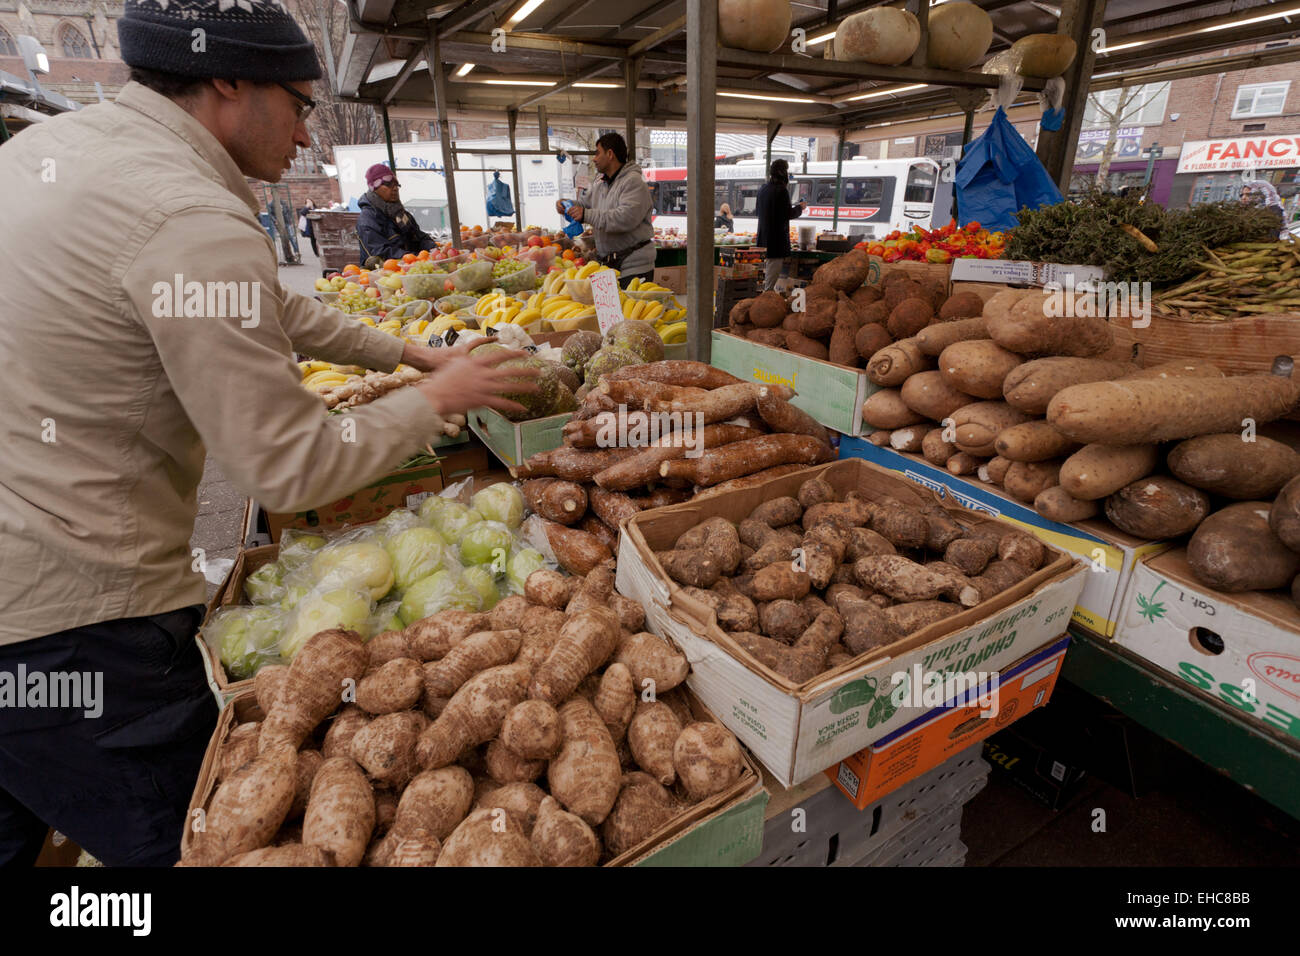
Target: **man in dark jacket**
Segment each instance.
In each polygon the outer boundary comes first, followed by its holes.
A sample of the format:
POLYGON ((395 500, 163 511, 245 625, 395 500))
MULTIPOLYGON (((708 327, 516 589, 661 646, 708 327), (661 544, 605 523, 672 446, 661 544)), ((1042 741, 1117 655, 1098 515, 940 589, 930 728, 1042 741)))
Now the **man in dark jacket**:
POLYGON ((783 159, 777 159, 771 163, 769 180, 759 191, 756 202, 758 222, 756 244, 765 247, 766 268, 764 290, 772 290, 784 269, 785 259, 790 255, 789 228, 790 220, 801 216, 805 208, 803 203, 791 206, 788 185, 789 180, 788 163, 783 159))
POLYGON ((381 163, 372 165, 365 173, 369 190, 358 202, 360 212, 356 226, 360 249, 360 258, 363 263, 374 256, 382 260, 393 258, 399 259, 406 253, 416 254, 422 250, 437 248, 437 242, 419 227, 414 218, 402 205, 399 194, 400 185, 395 174, 389 167, 381 163))

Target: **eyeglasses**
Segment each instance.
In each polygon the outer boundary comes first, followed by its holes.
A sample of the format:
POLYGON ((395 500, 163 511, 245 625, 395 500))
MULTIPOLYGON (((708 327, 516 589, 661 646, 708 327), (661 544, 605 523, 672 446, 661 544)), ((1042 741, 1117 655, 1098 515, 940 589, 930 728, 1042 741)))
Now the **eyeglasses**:
POLYGON ((300 104, 297 108, 297 121, 301 122, 305 121, 318 104, 313 99, 303 94, 286 83, 276 80, 276 84, 294 97, 300 104))
POLYGON ((376 184, 376 188, 380 187, 399 188, 400 184, 396 179, 389 178, 376 184))

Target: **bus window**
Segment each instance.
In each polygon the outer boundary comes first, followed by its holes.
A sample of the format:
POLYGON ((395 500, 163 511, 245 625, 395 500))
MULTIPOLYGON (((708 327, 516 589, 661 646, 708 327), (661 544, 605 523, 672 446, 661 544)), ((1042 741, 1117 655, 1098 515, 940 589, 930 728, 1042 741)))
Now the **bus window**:
POLYGON ((884 191, 884 184, 882 179, 878 177, 860 177, 845 179, 841 199, 841 205, 854 206, 869 206, 878 207, 882 204, 884 191))
POLYGON ((936 181, 935 171, 933 168, 921 165, 913 165, 909 171, 904 201, 910 203, 933 203, 936 181))
POLYGON ((734 190, 731 201, 733 217, 757 217, 757 199, 758 193, 763 184, 756 180, 734 181, 734 190))
MULTIPOLYGON (((716 213, 724 203, 731 203, 731 181, 725 180, 715 180, 715 188, 714 211, 716 213)), ((735 211, 733 205, 733 216, 735 211)))
POLYGON ((655 208, 658 215, 686 215, 686 197, 687 191, 686 183, 681 181, 660 181, 658 185, 657 194, 655 198, 655 208))

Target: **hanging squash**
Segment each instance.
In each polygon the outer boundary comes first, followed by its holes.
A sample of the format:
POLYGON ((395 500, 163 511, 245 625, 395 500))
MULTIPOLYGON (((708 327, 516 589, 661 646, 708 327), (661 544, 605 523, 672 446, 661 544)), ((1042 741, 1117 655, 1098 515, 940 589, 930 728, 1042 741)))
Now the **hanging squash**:
POLYGON ((877 7, 850 16, 841 23, 835 35, 835 59, 881 65, 900 65, 911 58, 919 45, 921 33, 918 19, 909 12, 888 7, 877 7))
POLYGON ((1069 36, 1062 34, 1031 34, 1017 40, 1011 47, 1011 57, 1017 64, 1017 71, 1021 76, 1040 79, 1049 79, 1063 74, 1073 61, 1077 50, 1076 42, 1069 36))
POLYGON ((988 13, 969 2, 952 2, 933 8, 929 13, 928 30, 927 60, 930 66, 950 70, 966 70, 974 66, 986 55, 993 38, 993 23, 988 13))
POLYGON ((792 13, 790 0, 718 0, 718 41, 721 46, 763 53, 776 52, 790 36, 792 13))

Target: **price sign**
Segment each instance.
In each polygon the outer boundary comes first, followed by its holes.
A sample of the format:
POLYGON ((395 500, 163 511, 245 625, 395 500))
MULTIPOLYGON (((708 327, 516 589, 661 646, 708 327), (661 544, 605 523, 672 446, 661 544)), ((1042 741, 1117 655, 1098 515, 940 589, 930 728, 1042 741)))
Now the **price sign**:
POLYGON ((618 283, 613 270, 603 270, 592 275, 590 280, 599 328, 603 335, 623 319, 618 283))

